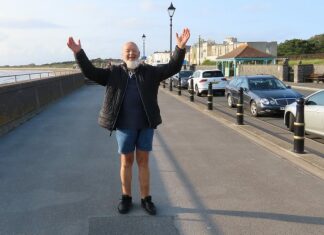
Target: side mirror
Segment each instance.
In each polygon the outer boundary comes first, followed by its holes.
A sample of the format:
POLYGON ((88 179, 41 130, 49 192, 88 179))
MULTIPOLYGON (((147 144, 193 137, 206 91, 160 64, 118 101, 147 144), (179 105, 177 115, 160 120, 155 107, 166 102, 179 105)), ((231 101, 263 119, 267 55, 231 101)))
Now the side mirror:
POLYGON ((290 85, 286 85, 287 90, 288 89, 291 89, 291 86, 290 85))
POLYGON ((246 88, 243 88, 244 93, 245 92, 248 92, 249 90, 249 89, 245 87, 246 88))
POLYGON ((313 101, 307 100, 305 101, 305 105, 317 105, 317 103, 313 101))

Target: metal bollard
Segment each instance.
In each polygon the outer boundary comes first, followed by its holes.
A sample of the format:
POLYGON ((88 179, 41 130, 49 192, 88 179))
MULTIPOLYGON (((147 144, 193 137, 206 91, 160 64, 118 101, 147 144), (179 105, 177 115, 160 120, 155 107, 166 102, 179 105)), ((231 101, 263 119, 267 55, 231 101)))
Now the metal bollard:
POLYGON ((169 89, 172 93, 172 82, 173 84, 172 80, 173 82, 172 78, 170 78, 169 83, 169 89))
POLYGON ((304 153, 305 126, 304 119, 304 100, 305 99, 301 98, 297 100, 296 111, 296 120, 294 123, 294 152, 299 153, 304 153))
POLYGON ((244 118, 243 101, 243 89, 242 86, 239 90, 239 97, 237 105, 237 114, 236 112, 237 118, 237 124, 240 125, 244 125, 244 118))
POLYGON ((190 95, 190 101, 193 102, 194 102, 194 94, 193 83, 193 79, 190 79, 189 91, 190 95))
POLYGON ((181 96, 181 79, 179 75, 178 82, 178 95, 181 96))
POLYGON ((207 98, 208 98, 207 102, 208 110, 213 110, 213 93, 212 88, 212 84, 211 81, 208 85, 208 93, 207 98))

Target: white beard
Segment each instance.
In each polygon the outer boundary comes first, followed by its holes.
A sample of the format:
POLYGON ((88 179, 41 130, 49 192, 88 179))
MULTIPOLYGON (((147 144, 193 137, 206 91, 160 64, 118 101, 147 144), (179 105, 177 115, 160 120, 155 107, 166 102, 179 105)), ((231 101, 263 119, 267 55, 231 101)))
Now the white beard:
POLYGON ((127 68, 133 70, 137 68, 139 66, 140 62, 139 60, 133 60, 135 61, 131 60, 127 60, 129 61, 126 61, 127 68))

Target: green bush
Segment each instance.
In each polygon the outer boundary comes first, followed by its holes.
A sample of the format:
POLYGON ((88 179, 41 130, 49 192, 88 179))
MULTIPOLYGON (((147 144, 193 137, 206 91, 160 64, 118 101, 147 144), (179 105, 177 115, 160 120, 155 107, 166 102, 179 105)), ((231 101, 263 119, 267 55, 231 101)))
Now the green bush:
POLYGON ((324 34, 320 34, 322 35, 316 35, 307 40, 296 39, 288 40, 278 45, 278 55, 281 56, 299 55, 302 54, 311 54, 324 52, 324 34))
POLYGON ((202 65, 216 65, 216 61, 211 61, 207 59, 208 60, 203 61, 202 65))

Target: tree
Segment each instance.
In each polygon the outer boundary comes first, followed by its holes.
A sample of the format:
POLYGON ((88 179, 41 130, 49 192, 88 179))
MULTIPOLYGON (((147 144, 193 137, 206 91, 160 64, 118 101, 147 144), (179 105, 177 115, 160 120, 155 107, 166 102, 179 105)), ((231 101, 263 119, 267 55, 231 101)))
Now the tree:
POLYGON ((298 55, 302 54, 306 54, 319 53, 324 52, 324 34, 320 34, 322 35, 316 35, 307 40, 295 39, 290 40, 286 40, 284 43, 280 43, 278 46, 278 55, 281 56, 298 55))
POLYGON ((316 51, 314 42, 309 41, 307 40, 293 39, 291 40, 287 40, 283 43, 279 44, 278 49, 278 55, 282 55, 286 56, 291 55, 306 54, 315 53, 316 51))
POLYGON ((324 53, 324 34, 319 34, 321 35, 316 35, 310 38, 309 41, 313 43, 314 43, 316 50, 317 53, 324 53))

